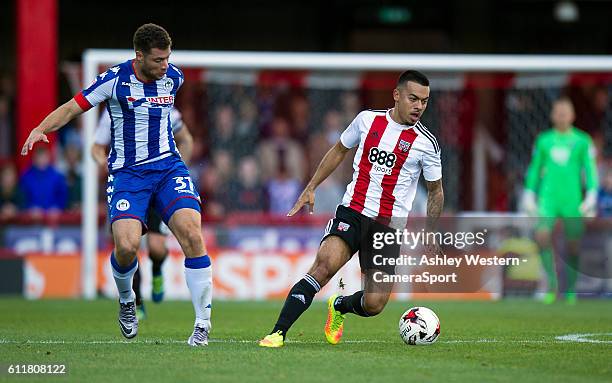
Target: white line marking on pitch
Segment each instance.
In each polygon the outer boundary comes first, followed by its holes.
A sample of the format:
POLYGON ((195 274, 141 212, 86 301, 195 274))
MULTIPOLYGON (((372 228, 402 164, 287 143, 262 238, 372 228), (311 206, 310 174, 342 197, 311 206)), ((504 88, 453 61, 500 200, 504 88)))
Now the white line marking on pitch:
POLYGON ((606 340, 590 339, 591 337, 598 336, 612 336, 612 333, 584 333, 582 334, 571 334, 560 336, 555 337, 556 340, 563 341, 567 341, 585 343, 605 343, 612 344, 612 340, 606 340))
MULTIPOLYGON (((491 339, 441 340, 437 342, 445 344, 504 343, 533 344, 539 344, 569 342, 611 344, 612 340, 606 340, 590 339, 595 336, 612 336, 612 333, 586 333, 582 334, 570 334, 556 337, 550 340, 505 340, 491 339)), ((120 340, 91 340, 87 341, 71 340, 22 340, 0 339, 0 344, 71 344, 86 345, 109 344, 152 344, 156 345, 173 344, 186 344, 184 340, 163 339, 120 340)), ((257 340, 234 339, 228 338, 226 339, 210 339, 209 342, 214 343, 244 343, 242 344, 256 343, 257 340)), ((347 340, 342 343, 354 344, 391 343, 398 343, 395 341, 373 340, 347 340)), ((292 344, 315 344, 324 343, 323 341, 309 340, 288 340, 287 343, 292 344)))

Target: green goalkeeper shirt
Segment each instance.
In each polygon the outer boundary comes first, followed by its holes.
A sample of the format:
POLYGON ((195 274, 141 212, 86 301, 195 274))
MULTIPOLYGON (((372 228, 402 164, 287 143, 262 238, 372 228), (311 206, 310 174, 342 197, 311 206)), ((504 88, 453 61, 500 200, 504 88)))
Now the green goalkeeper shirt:
POLYGON ((535 142, 532 159, 527 171, 526 182, 526 189, 536 192, 540 199, 549 199, 571 203, 579 203, 582 199, 582 181, 584 176, 586 191, 597 191, 598 185, 597 171, 595 157, 595 151, 590 135, 574 127, 570 127, 566 133, 553 129, 548 130, 539 134, 535 142))

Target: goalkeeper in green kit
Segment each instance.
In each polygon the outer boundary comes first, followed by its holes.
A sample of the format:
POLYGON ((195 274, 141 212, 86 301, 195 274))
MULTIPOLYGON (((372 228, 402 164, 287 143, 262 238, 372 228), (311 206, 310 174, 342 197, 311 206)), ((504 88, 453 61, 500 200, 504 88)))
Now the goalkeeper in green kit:
POLYGON ((582 217, 594 217, 596 210, 598 181, 594 146, 589 135, 573 126, 575 114, 571 101, 565 97, 555 101, 552 108, 551 117, 553 128, 539 134, 536 140, 531 161, 527 171, 525 189, 522 202, 523 208, 529 215, 538 217, 536 229, 536 240, 540 247, 542 263, 548 279, 548 290, 544 297, 544 303, 553 303, 556 299, 558 286, 551 234, 558 219, 562 220, 567 244, 567 258, 564 264, 567 281, 566 297, 568 304, 574 304, 577 300, 575 289, 579 262, 578 258, 580 242, 584 229, 582 217))

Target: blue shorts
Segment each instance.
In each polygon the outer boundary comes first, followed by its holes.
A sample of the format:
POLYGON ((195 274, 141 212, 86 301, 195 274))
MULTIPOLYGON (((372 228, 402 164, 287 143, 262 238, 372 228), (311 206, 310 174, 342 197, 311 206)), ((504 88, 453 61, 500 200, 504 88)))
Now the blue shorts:
POLYGON ((147 211, 150 205, 161 215, 163 221, 167 224, 175 211, 182 208, 190 208, 201 212, 199 193, 193 184, 187 168, 181 159, 175 156, 171 156, 155 162, 126 168, 119 169, 110 174, 108 178, 107 193, 108 213, 111 224, 115 221, 121 219, 137 219, 143 224, 143 233, 147 231, 147 211))

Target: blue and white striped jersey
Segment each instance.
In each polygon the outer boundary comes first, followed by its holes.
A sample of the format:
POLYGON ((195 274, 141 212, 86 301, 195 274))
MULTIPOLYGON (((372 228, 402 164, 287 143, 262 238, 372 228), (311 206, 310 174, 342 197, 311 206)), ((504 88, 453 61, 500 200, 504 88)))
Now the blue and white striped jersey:
POLYGON ((177 91, 184 81, 183 73, 171 63, 165 76, 160 80, 148 82, 141 81, 136 76, 132 60, 128 60, 97 76, 93 83, 74 97, 83 110, 87 110, 105 101, 111 121, 111 146, 108 160, 109 170, 113 171, 118 169, 156 161, 174 155, 180 156, 175 144, 170 117, 177 91))
MULTIPOLYGON (((106 146, 110 145, 111 141, 111 130, 112 122, 110 116, 107 112, 102 112, 99 119, 97 127, 94 134, 94 143, 99 145, 106 146)), ((173 134, 175 134, 185 127, 179 110, 173 107, 170 113, 170 121, 172 129, 173 134)))

